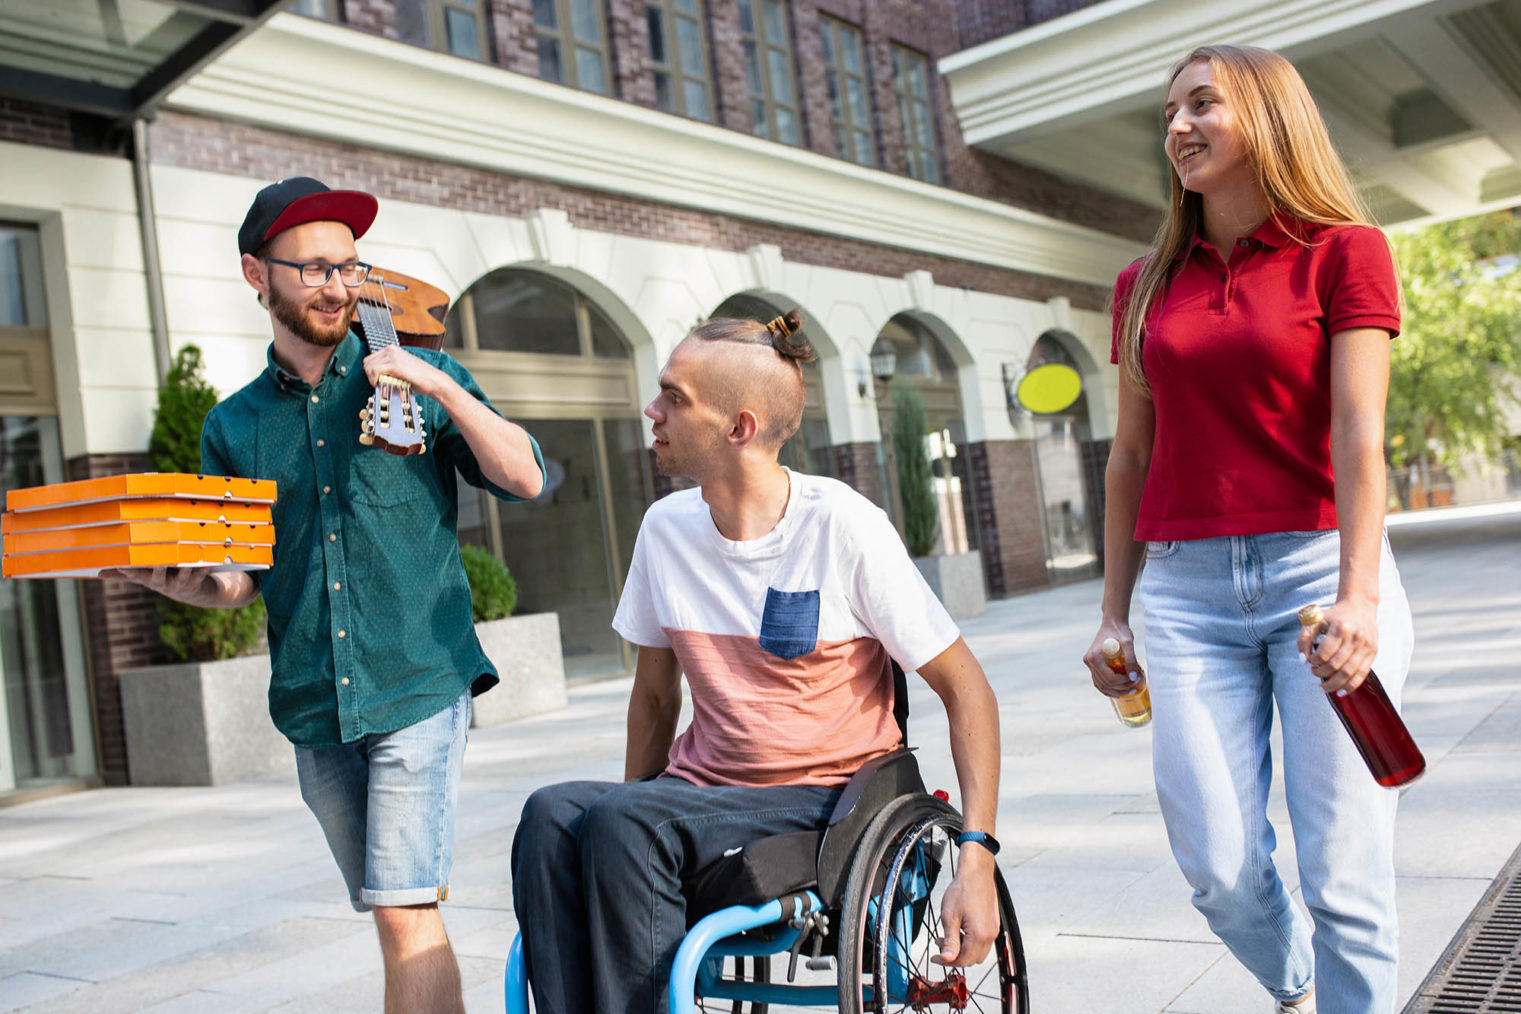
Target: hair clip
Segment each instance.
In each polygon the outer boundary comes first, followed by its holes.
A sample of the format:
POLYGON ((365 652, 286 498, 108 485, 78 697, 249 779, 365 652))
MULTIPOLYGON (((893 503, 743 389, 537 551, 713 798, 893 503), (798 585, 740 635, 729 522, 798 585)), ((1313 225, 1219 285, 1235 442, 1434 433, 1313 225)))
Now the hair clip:
POLYGON ((789 326, 784 316, 778 316, 766 325, 767 330, 778 337, 785 339, 789 339, 793 332, 789 326))

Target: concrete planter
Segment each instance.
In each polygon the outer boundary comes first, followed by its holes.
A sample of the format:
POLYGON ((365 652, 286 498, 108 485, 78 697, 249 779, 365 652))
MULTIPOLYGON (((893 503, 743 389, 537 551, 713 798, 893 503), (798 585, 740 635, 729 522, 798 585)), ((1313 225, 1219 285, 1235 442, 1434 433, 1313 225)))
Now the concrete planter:
POLYGON ((565 707, 567 703, 564 668, 557 614, 550 612, 509 617, 477 624, 476 631, 486 655, 497 667, 501 680, 499 685, 474 699, 472 727, 485 727, 565 707))
POLYGON ((143 786, 214 785, 295 770, 292 745, 275 728, 268 714, 269 658, 264 654, 219 661, 123 670, 119 677, 131 784, 143 786))
MULTIPOLYGON (((127 669, 119 674, 130 779, 135 786, 216 785, 295 770, 292 744, 276 730, 268 714, 269 658, 264 654, 221 661, 127 669)), ((481 727, 564 707, 567 701, 557 614, 545 612, 478 624, 475 629, 485 651, 499 669, 502 683, 474 701, 474 727, 481 727)))
POLYGON ((974 550, 966 553, 914 558, 914 563, 953 619, 963 619, 981 615, 986 612, 987 597, 980 551, 974 550))

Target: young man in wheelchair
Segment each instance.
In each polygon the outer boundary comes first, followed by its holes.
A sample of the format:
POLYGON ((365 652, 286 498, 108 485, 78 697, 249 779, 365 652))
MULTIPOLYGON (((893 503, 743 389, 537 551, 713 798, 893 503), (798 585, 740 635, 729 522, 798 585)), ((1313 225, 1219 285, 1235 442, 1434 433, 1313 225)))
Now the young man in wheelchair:
POLYGON ((965 819, 960 862, 941 908, 940 964, 963 965, 983 960, 999 928, 993 840, 1000 757, 997 703, 981 668, 881 510, 839 481, 791 472, 778 463, 778 450, 800 425, 804 400, 801 361, 814 359, 795 311, 770 323, 716 319, 698 327, 674 350, 660 377, 660 394, 647 406, 660 470, 699 484, 656 502, 645 516, 613 627, 640 648, 628 714, 625 783, 573 782, 540 789, 526 803, 513 848, 513 892, 536 1009, 543 1014, 663 1011, 672 961, 689 923, 682 881, 726 854, 764 836, 825 827, 844 783, 863 765, 898 748, 891 659, 920 674, 944 701, 965 819), (685 672, 694 714, 689 729, 676 738, 685 672))

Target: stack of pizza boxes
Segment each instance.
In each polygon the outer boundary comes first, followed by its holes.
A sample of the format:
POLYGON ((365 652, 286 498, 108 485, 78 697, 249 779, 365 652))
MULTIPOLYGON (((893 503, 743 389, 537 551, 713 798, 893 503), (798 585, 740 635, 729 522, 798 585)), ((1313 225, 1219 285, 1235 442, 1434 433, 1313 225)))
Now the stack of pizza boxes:
POLYGON ((163 566, 239 570, 265 569, 271 565, 275 535, 270 513, 277 491, 274 481, 171 473, 136 473, 8 491, 1 524, 4 578, 67 578, 98 577, 102 569, 163 566))

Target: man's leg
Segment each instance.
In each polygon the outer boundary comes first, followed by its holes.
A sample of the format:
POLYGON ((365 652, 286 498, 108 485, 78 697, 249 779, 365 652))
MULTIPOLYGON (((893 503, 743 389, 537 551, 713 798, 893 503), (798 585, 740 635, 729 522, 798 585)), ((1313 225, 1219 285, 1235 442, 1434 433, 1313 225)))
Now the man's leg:
POLYGON ((457 1014, 464 1011, 460 974, 437 903, 423 906, 376 906, 373 911, 384 959, 386 979, 385 1014, 457 1014))
POLYGON ((734 848, 768 835, 824 827, 838 797, 838 790, 816 787, 699 787, 679 779, 663 778, 651 782, 629 783, 603 795, 589 806, 581 826, 581 869, 586 908, 590 982, 596 1014, 653 1014, 666 1009, 665 996, 672 963, 687 926, 685 899, 681 893, 682 880, 734 848))
POLYGON ((373 908, 386 969, 386 1014, 464 1011, 459 972, 437 904, 447 897, 452 860, 455 808, 470 715, 469 692, 435 715, 395 732, 369 737, 368 764, 367 856, 362 900, 373 908))
POLYGON ((536 1009, 543 1014, 590 1014, 594 1010, 588 971, 591 964, 586 925, 586 902, 582 886, 579 836, 587 808, 608 791, 623 788, 622 783, 581 781, 548 786, 535 791, 525 803, 512 847, 511 859, 513 902, 523 940, 526 967, 536 1009))

